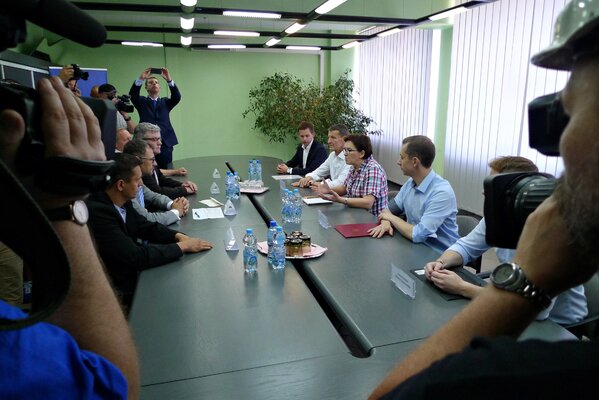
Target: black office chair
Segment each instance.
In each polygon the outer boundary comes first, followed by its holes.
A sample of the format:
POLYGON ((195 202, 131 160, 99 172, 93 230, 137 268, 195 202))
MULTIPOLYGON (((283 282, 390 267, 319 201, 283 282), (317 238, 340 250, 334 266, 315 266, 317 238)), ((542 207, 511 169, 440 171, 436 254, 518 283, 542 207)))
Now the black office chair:
MULTIPOLYGON (((479 221, 478 219, 472 216, 466 215, 458 215, 456 219, 457 221, 459 237, 463 237, 467 235, 478 225, 479 221)), ((481 272, 482 261, 482 257, 480 257, 475 260, 471 261, 465 265, 474 269, 477 274, 481 272)))
POLYGON ((599 337, 599 274, 595 274, 589 281, 584 284, 585 294, 587 300, 588 314, 583 320, 577 323, 566 326, 568 330, 578 337, 586 336, 588 338, 594 338, 599 337))

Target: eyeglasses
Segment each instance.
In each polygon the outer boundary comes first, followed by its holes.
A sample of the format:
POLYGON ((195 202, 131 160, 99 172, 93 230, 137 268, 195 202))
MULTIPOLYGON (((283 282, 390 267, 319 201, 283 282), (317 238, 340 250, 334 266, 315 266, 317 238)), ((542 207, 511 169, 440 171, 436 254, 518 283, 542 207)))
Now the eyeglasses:
POLYGON ((152 138, 148 137, 144 137, 143 140, 156 142, 161 141, 161 137, 150 137, 152 138))
POLYGON ((150 158, 144 157, 139 157, 143 160, 149 160, 153 162, 155 161, 155 157, 150 158))
POLYGON ((358 151, 357 149, 345 148, 343 150, 344 154, 348 155, 347 154, 349 153, 358 151))

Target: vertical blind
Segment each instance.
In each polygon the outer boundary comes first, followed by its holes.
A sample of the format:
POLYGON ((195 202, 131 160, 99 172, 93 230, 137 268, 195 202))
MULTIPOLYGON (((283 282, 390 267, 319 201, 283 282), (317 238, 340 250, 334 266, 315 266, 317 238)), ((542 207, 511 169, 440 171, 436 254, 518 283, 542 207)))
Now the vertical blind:
POLYGON ((365 113, 376 121, 374 128, 380 129, 384 132, 379 136, 371 136, 374 156, 386 171, 389 180, 396 182, 405 182, 406 178, 402 174, 397 165, 401 143, 404 137, 419 134, 427 134, 427 126, 431 61, 432 30, 408 29, 391 36, 375 39, 364 43, 358 48, 356 74, 358 92, 356 96, 358 105, 365 113))
POLYGON ((521 155, 534 161, 541 170, 558 176, 563 168, 561 158, 544 156, 528 147, 527 103, 536 97, 561 90, 567 79, 567 73, 542 69, 531 65, 529 61, 531 56, 550 43, 554 20, 567 0, 501 0, 494 3, 478 7, 456 17, 454 22, 444 164, 445 176, 451 183, 456 193, 459 207, 482 214, 483 198, 481 194, 484 177, 488 174, 487 162, 495 157, 507 155, 521 155))

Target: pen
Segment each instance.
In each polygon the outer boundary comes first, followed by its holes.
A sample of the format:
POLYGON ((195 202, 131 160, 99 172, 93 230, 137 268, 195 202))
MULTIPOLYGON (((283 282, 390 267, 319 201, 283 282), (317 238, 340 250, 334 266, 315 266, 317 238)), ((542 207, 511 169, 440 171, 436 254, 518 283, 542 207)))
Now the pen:
POLYGON ((220 205, 223 205, 223 203, 221 203, 221 202, 217 200, 212 197, 210 197, 210 201, 211 200, 220 205))

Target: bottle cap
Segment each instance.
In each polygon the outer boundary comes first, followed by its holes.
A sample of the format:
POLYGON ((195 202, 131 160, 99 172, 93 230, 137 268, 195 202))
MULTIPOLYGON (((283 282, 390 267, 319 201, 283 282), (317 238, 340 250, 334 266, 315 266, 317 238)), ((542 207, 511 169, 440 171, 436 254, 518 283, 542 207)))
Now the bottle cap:
POLYGON ((276 227, 277 225, 276 221, 272 220, 271 219, 270 223, 269 223, 271 228, 276 227))
POLYGON ((253 229, 251 228, 247 228, 246 230, 246 234, 253 234, 253 229))

